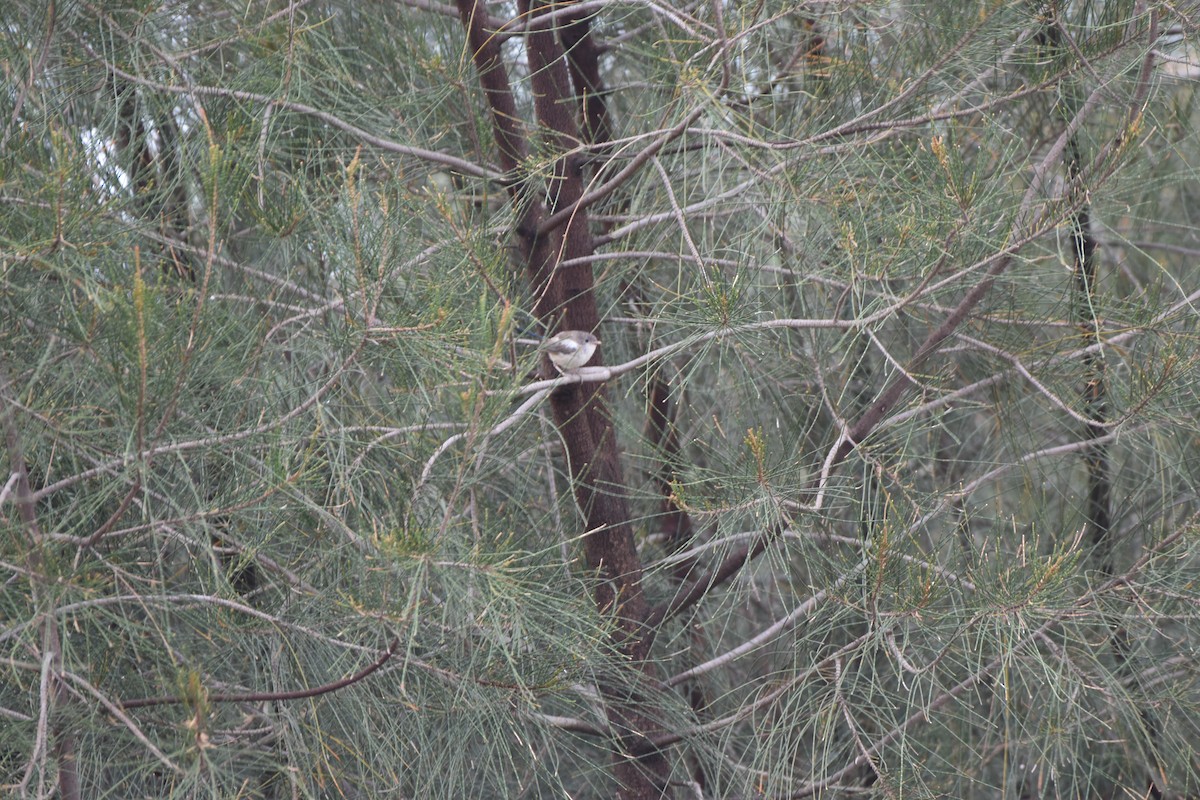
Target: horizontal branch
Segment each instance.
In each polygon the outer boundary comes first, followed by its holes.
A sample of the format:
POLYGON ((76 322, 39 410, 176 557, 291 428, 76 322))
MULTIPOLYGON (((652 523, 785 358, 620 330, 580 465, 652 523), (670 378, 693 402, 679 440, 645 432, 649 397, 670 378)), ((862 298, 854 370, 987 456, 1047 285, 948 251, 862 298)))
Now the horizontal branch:
MULTIPOLYGON (((204 694, 204 701, 213 703, 232 702, 258 703, 305 699, 330 693, 352 685, 361 681, 381 668, 394 654, 400 642, 397 636, 374 662, 351 676, 315 687, 290 691, 276 692, 222 693, 215 692, 204 694)), ((124 709, 164 705, 192 704, 193 700, 187 697, 173 696, 157 696, 117 702, 124 709)))

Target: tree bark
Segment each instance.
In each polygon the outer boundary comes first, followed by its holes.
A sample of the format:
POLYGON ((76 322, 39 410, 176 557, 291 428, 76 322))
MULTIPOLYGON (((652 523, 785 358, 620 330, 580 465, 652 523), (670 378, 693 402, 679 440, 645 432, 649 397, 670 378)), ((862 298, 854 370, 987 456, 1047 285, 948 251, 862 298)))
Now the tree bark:
MULTIPOLYGON (((558 154, 545 188, 544 201, 519 174, 528 145, 521 133, 498 42, 484 27, 485 16, 481 2, 459 0, 458 7, 493 118, 493 131, 503 169, 511 176, 510 193, 518 208, 517 248, 535 297, 534 312, 547 329, 597 330, 599 323, 591 266, 563 268, 562 262, 594 253, 587 211, 581 208, 551 230, 538 233, 538 222, 557 211, 575 207, 583 195, 585 159, 577 152, 582 137, 573 112, 582 107, 571 99, 588 95, 585 86, 573 91, 560 31, 552 20, 540 19, 549 7, 529 0, 519 1, 519 12, 529 23, 526 40, 538 128, 545 131, 547 149, 558 154)), ((554 392, 549 400, 555 423, 564 443, 576 501, 584 516, 584 561, 594 581, 593 598, 600 613, 614 617, 613 646, 623 657, 632 675, 603 676, 600 687, 614 736, 613 773, 619 787, 617 796, 631 800, 663 797, 670 769, 666 758, 651 742, 658 729, 645 689, 654 669, 647 659, 651 642, 644 629, 650 610, 642 589, 642 568, 634 540, 615 433, 608 414, 601 383, 567 385, 554 392)), ((590 72, 585 63, 575 68, 581 76, 590 72)), ((575 56, 596 55, 594 48, 575 56)))

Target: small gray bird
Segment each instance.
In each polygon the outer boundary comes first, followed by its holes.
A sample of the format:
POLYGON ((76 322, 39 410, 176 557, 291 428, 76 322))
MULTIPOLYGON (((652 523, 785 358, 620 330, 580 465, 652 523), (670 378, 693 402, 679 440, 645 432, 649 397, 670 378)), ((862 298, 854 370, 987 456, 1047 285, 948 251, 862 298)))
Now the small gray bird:
POLYGON ((542 349, 560 373, 575 370, 585 365, 593 356, 597 347, 601 342, 597 337, 587 331, 571 330, 557 333, 543 344, 542 349))

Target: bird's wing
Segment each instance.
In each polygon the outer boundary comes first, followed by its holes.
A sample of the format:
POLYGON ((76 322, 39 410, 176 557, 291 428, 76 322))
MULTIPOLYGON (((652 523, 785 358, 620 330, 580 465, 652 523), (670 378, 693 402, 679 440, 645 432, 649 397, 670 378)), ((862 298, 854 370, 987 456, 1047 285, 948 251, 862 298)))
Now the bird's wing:
POLYGON ((567 355, 575 353, 580 349, 580 344, 571 339, 558 339, 549 341, 545 347, 548 352, 567 355))

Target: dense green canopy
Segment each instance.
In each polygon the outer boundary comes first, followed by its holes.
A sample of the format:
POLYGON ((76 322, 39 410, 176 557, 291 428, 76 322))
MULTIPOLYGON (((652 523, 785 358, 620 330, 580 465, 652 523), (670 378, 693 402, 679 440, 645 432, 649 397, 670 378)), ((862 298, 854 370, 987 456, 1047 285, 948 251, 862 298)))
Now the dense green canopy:
POLYGON ((1195 797, 1200 791, 1200 676, 1200 354, 1197 349, 1200 162, 1195 4, 1112 2, 576 2, 167 2, 11 0, 0 14, 0 425, 0 793, 33 798, 398 798, 1195 797), (537 348, 542 337, 567 328, 595 332, 600 356, 560 376, 537 348))

